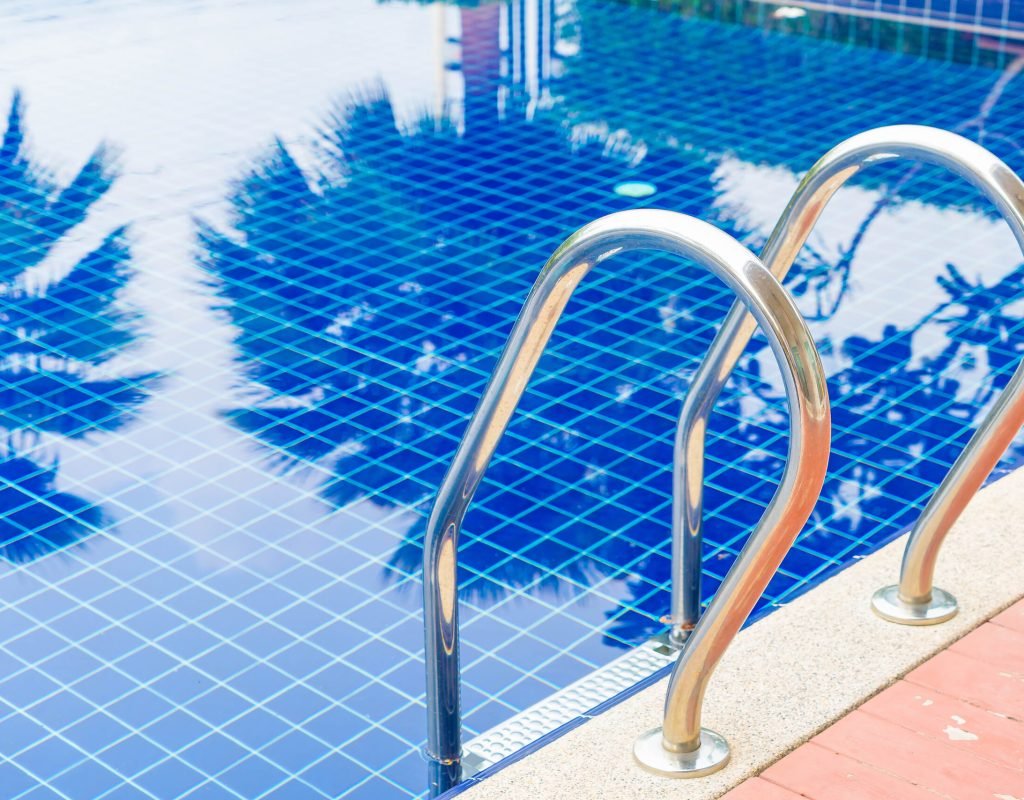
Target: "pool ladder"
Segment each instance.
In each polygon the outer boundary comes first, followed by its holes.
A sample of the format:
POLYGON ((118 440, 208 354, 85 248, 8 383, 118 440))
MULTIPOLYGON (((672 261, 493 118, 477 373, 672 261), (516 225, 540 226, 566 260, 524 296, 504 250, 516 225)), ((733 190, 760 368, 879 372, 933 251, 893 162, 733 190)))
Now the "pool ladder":
MULTIPOLYGON (((457 562, 458 536, 466 511, 556 324, 574 290, 593 267, 612 256, 635 249, 655 249, 690 258, 723 280, 738 297, 686 394, 675 437, 673 474, 671 639, 681 650, 669 682, 662 725, 638 738, 633 755, 647 769, 668 776, 695 777, 719 770, 729 761, 728 745, 720 735, 701 727, 701 705, 711 675, 811 513, 824 481, 830 445, 830 410, 823 371, 810 331, 781 283, 829 199, 851 177, 868 164, 905 157, 945 167, 968 179, 997 205, 1024 251, 1024 184, 1004 163, 975 143, 948 132, 921 126, 891 126, 856 135, 829 151, 804 177, 758 259, 730 236, 699 220, 669 211, 635 210, 609 215, 577 230, 551 257, 536 280, 441 485, 427 525, 424 547, 424 601, 427 680, 428 740, 432 794, 442 792, 462 779, 457 562), (700 590, 705 433, 709 414, 757 325, 763 329, 781 369, 792 420, 787 464, 777 492, 703 615, 700 590)), ((871 601, 876 612, 887 620, 909 624, 935 624, 956 614, 956 600, 931 584, 937 555, 947 532, 1024 424, 1024 367, 1022 363, 929 502, 909 538, 898 585, 879 590, 871 601)))
MULTIPOLYGON (((762 261, 779 281, 783 281, 823 210, 838 189, 865 166, 885 161, 908 159, 943 167, 968 180, 998 208, 1024 252, 1024 183, 1005 163, 981 146, 954 133, 925 126, 903 125, 878 128, 853 136, 829 151, 806 173, 761 252, 762 261)), ((934 624, 950 619, 958 611, 954 596, 932 584, 940 547, 953 524, 1004 454, 1024 422, 1024 366, 1022 362, 926 506, 912 530, 905 550, 898 584, 880 589, 871 600, 874 611, 885 620, 912 625, 934 624)), ((682 552, 681 580, 672 582, 672 638, 682 641, 700 616, 700 561, 702 541, 702 461, 685 458, 687 451, 703 451, 708 416, 755 329, 755 323, 739 304, 734 304, 694 377, 679 418, 675 448, 673 542, 682 552)))
MULTIPOLYGON (((689 258, 718 276, 736 293, 762 327, 781 366, 793 422, 787 464, 777 492, 676 663, 669 688, 663 727, 647 733, 637 744, 636 756, 652 769, 667 773, 707 774, 725 764, 729 754, 724 738, 700 726, 702 698, 712 672, 809 516, 823 484, 830 446, 830 414, 824 373, 809 330, 788 293, 752 253, 727 234, 697 219, 669 211, 637 210, 615 213, 585 226, 568 238, 547 262, 528 297, 439 490, 424 536, 424 579, 428 724, 428 755, 433 764, 432 789, 440 792, 461 778, 461 735, 457 561, 458 535, 468 506, 557 322, 574 290, 592 268, 614 255, 637 249, 656 249, 689 258)), ((702 439, 686 457, 703 460, 702 439)))

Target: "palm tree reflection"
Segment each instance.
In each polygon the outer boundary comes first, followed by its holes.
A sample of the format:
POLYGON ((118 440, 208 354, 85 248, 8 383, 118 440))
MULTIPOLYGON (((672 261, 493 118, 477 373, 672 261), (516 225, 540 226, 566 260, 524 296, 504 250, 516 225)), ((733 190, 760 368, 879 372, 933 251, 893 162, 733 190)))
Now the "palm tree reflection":
POLYGON ((138 318, 115 302, 133 272, 124 229, 115 230, 63 276, 51 277, 44 261, 64 238, 73 233, 116 178, 108 149, 98 147, 69 185, 60 187, 30 155, 26 146, 21 96, 15 94, 0 147, 0 293, 3 299, 0 333, 0 427, 6 434, 0 457, 0 555, 11 561, 25 561, 74 542, 105 524, 105 515, 96 504, 57 489, 59 459, 54 448, 61 438, 78 440, 93 432, 110 432, 123 425, 146 395, 146 386, 153 375, 111 376, 105 365, 135 340, 138 318))
MULTIPOLYGON (((237 424, 272 446, 288 465, 319 464, 330 473, 322 494, 338 506, 366 496, 381 504, 421 507, 432 495, 536 271, 567 231, 600 214, 637 204, 612 190, 625 179, 657 181, 675 175, 658 202, 705 214, 714 195, 710 163, 668 148, 647 151, 621 134, 564 126, 558 119, 512 111, 483 123, 479 104, 461 133, 442 120, 424 119, 404 133, 396 124, 389 100, 379 91, 346 105, 330 118, 318 146, 324 162, 318 175, 305 173, 281 144, 239 184, 233 200, 235 234, 202 227, 200 252, 239 334, 236 341, 247 377, 264 391, 261 401, 229 413, 237 424)), ((672 304, 680 283, 679 265, 657 260, 595 277, 574 301, 561 329, 560 346, 544 362, 480 495, 480 515, 500 522, 480 548, 466 548, 465 568, 479 571, 496 554, 506 562, 475 585, 483 595, 548 579, 559 565, 571 581, 622 569, 616 543, 576 522, 592 513, 599 498, 627 494, 634 486, 625 469, 633 450, 658 449, 636 435, 661 429, 665 420, 649 416, 652 407, 670 416, 681 369, 697 349, 686 338, 709 333, 724 302, 724 288, 700 278, 690 282, 682 312, 672 304), (527 541, 507 525, 522 509, 524 496, 549 499, 517 520, 546 535, 527 541), (581 559, 568 558, 569 550, 590 551, 581 559), (507 558, 529 548, 526 559, 507 558)), ((419 558, 418 529, 393 557, 394 566, 411 572, 419 558)), ((628 515, 633 498, 603 515, 628 515)))
MULTIPOLYGON (((1005 387, 1024 352, 1024 264, 990 286, 970 282, 951 264, 936 280, 948 296, 909 327, 885 326, 877 339, 851 334, 838 347, 845 367, 829 375, 834 437, 829 474, 809 527, 787 557, 759 609, 812 573, 833 570, 853 554, 863 552, 865 533, 881 527, 871 538, 878 544, 911 526, 969 439, 978 420, 1005 387), (805 551, 799 541, 813 545, 805 551)), ((774 491, 785 453, 765 426, 750 425, 750 396, 761 395, 764 409, 779 412, 777 390, 747 384, 742 369, 717 406, 719 437, 709 442, 709 458, 715 464, 732 464, 746 471, 744 493, 753 503, 736 503, 733 498, 738 480, 735 470, 726 480, 730 488, 710 486, 706 507, 720 509, 706 525, 712 552, 705 566, 704 597, 711 597, 744 543, 742 536, 757 520, 774 491)), ((669 573, 667 553, 653 549, 628 581, 630 595, 610 616, 604 639, 611 644, 636 644, 661 631, 669 573)), ((745 362, 749 366, 764 345, 755 340, 745 362)), ((1012 460, 1021 457, 1021 445, 1015 445, 1008 456, 1012 460)), ((831 349, 828 341, 818 343, 823 352, 831 349)))
MULTIPOLYGON (((359 500, 425 512, 536 270, 566 233, 598 215, 638 203, 615 195, 614 187, 630 179, 661 187, 656 204, 714 220, 716 198, 715 161, 675 144, 652 145, 599 126, 567 125, 555 115, 469 97, 461 130, 441 117, 399 126, 387 95, 378 90, 343 104, 330 116, 316 143, 317 168, 302 168, 282 143, 241 180, 231 198, 234 231, 201 226, 201 257, 236 328, 240 362, 257 400, 228 412, 236 425, 268 444, 284 469, 315 468, 326 474, 321 494, 337 507, 359 500)), ((633 644, 659 629, 668 578, 667 530, 672 430, 680 396, 730 300, 723 288, 657 258, 591 276, 572 303, 478 494, 460 553, 461 585, 476 600, 495 600, 515 590, 572 592, 603 581, 625 579, 631 596, 610 613, 609 642, 633 644)), ((966 439, 976 416, 1019 354, 1006 335, 1022 321, 998 302, 1021 290, 1017 272, 994 287, 970 286, 953 270, 940 280, 951 296, 911 326, 886 328, 874 340, 855 334, 818 343, 842 365, 830 376, 839 451, 807 539, 814 549, 795 548, 771 591, 780 595, 804 576, 829 569, 910 522, 966 439), (962 396, 967 362, 983 357, 991 376, 982 395, 962 396), (922 348, 917 337, 944 337, 945 349, 922 348)), ((709 444, 708 539, 713 551, 706 578, 709 597, 775 490, 785 454, 787 419, 778 381, 758 372, 764 341, 755 340, 717 409, 709 444)), ((884 204, 870 214, 836 265, 812 251, 792 273, 795 291, 815 297, 817 320, 835 319, 848 295, 859 243, 884 204)), ((422 526, 416 525, 389 559, 397 574, 412 575, 420 568, 422 526)))

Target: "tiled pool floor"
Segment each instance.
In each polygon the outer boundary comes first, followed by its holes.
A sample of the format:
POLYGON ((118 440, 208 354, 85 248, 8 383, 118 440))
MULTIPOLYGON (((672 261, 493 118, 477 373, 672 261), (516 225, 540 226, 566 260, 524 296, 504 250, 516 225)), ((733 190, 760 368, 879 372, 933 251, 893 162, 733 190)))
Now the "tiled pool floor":
MULTIPOLYGON (((655 205, 701 216, 759 247, 803 171, 833 143, 871 126, 915 121, 964 132, 1023 170, 1024 84, 1016 72, 947 64, 588 0, 467 6, 369 2, 188 0, 164 3, 46 1, 0 8, 0 99, 10 109, 0 150, 0 274, 4 299, 0 482, 0 787, 12 798, 405 798, 425 792, 419 553, 424 513, 530 283, 549 254, 575 227, 612 210, 655 205)), ((667 605, 670 452, 674 419, 688 379, 730 301, 723 288, 690 266, 643 254, 606 265, 575 297, 467 518, 462 554, 466 726, 472 734, 500 722, 657 632, 667 605)), ((1022 259, 1007 229, 964 183, 931 171, 878 170, 839 194, 789 281, 819 340, 830 378, 837 434, 829 480, 814 517, 764 598, 763 612, 892 538, 911 521, 1022 354, 1022 259)), ((705 588, 711 595, 773 490, 786 445, 779 381, 762 341, 755 340, 712 425, 705 588)))

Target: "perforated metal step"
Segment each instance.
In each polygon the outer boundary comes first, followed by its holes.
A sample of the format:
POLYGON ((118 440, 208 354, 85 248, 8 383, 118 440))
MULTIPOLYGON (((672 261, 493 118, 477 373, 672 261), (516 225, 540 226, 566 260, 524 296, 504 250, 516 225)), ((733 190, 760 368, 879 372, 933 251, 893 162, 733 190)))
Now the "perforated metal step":
POLYGON ((574 719, 587 716, 591 710, 648 677, 674 661, 678 651, 669 645, 663 637, 657 637, 624 654, 608 664, 516 715, 504 723, 483 733, 466 743, 464 747, 463 766, 464 776, 472 775, 508 757, 574 719))

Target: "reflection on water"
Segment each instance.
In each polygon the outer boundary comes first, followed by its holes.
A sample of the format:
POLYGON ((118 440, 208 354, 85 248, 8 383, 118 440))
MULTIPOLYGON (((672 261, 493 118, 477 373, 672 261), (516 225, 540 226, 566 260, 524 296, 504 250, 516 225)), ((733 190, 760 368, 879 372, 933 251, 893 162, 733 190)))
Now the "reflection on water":
MULTIPOLYGON (((408 797, 422 792, 423 674, 418 576, 423 515, 538 269, 571 230, 604 213, 646 205, 699 215, 760 248, 800 176, 828 146, 870 125, 915 121, 964 131, 1024 168, 1016 141, 1024 116, 1019 70, 972 69, 590 0, 436 5, 208 0, 152 4, 93 0, 77 15, 0 25, 0 83, 26 85, 36 152, 87 165, 80 177, 46 177, 14 132, 5 147, 0 265, 7 318, 0 418, 4 541, 17 540, 21 560, 116 519, 118 532, 60 558, 0 566, 0 596, 35 635, 0 641, 25 667, 12 682, 0 678, 0 701, 18 709, 13 759, 70 798, 95 798, 127 777, 155 797, 180 780, 180 795, 408 797), (34 731, 89 725, 87 764, 110 783, 101 788, 78 781, 74 755, 39 766, 34 731), (67 685, 90 701, 85 709, 43 675, 72 639, 98 660, 97 672, 67 685), (105 137, 123 149, 116 182, 109 154, 88 152, 105 137), (113 716, 144 754, 126 767, 122 729, 105 724, 113 716), (125 46, 97 46, 112 25, 125 46), (125 304, 144 310, 146 341, 125 304), (63 717, 37 723, 37 706, 63 717), (105 637, 112 624, 134 636, 105 637)), ((667 603, 671 437, 682 394, 732 298, 696 268, 656 255, 630 254, 596 268, 571 302, 467 518, 462 547, 466 727, 479 731, 540 700, 659 628, 667 603)), ((814 518, 767 595, 779 603, 909 524, 1021 354, 1021 261, 1012 237, 981 199, 944 174, 873 168, 838 193, 788 281, 811 324, 828 369, 838 435, 827 486, 814 518)), ((777 370, 763 340, 754 339, 711 423, 705 594, 710 597, 774 489, 785 452, 786 412, 777 370)))
POLYGON ((3 308, 0 330, 0 425, 5 441, 0 459, 0 555, 11 561, 25 561, 76 541, 103 526, 105 516, 98 504, 58 489, 59 441, 118 429, 145 397, 149 375, 118 377, 105 367, 135 339, 138 319, 116 302, 131 273, 131 259, 125 230, 115 230, 62 275, 46 267, 59 243, 69 237, 110 187, 116 174, 109 151, 100 146, 68 185, 60 186, 30 153, 26 143, 21 95, 14 95, 0 149, 0 274, 3 308))
MULTIPOLYGON (((322 490, 333 503, 344 504, 373 493, 377 502, 422 506, 435 490, 486 375, 549 245, 600 203, 609 211, 626 206, 612 189, 624 177, 676 174, 693 194, 712 197, 711 165, 668 149, 650 152, 604 130, 573 128, 554 117, 510 109, 500 118, 493 103, 469 108, 462 133, 443 120, 425 118, 405 131, 398 130, 387 97, 379 94, 350 101, 331 116, 318 147, 325 160, 318 174, 305 174, 280 144, 241 182, 233 199, 235 232, 202 231, 203 258, 240 333, 236 341, 248 378, 265 390, 261 402, 230 412, 235 423, 277 449, 288 461, 327 461, 334 475, 322 490)), ((611 275, 574 307, 572 325, 604 332, 582 340, 542 377, 523 408, 543 410, 515 427, 515 438, 531 445, 495 465, 492 482, 481 488, 481 500, 522 481, 524 468, 537 470, 528 489, 534 497, 560 497, 533 524, 557 528, 609 490, 605 467, 623 459, 623 450, 608 445, 609 429, 643 414, 647 382, 673 383, 673 376, 636 367, 612 374, 596 357, 604 346, 617 358, 661 340, 680 340, 698 322, 672 310, 677 300, 655 287, 666 279, 652 274, 637 288, 635 275, 611 275)), ((540 580, 565 559, 565 546, 541 540, 530 562, 509 561, 495 576, 501 583, 520 586, 540 580)), ((405 571, 414 571, 420 545, 409 542, 393 559, 405 571)), ((584 580, 595 561, 581 558, 569 567, 574 579, 584 580)), ((574 547, 589 547, 586 531, 566 533, 574 547)), ((520 502, 508 495, 498 505, 485 501, 495 514, 520 502)), ((464 566, 484 568, 467 549, 464 566)), ((502 591, 491 581, 477 585, 480 591, 502 591)))
MULTIPOLYGON (((283 472, 314 464, 329 474, 320 491, 338 507, 370 496, 378 504, 426 509, 535 272, 565 232, 597 215, 640 203, 614 190, 628 181, 659 189, 644 202, 715 220, 736 236, 756 244, 766 234, 719 186, 724 161, 660 131, 645 140, 586 117, 588 109, 526 104, 501 78, 495 8, 462 10, 465 98, 457 124, 448 113, 399 125, 384 90, 370 90, 338 104, 313 144, 315 167, 302 166, 280 142, 239 181, 231 200, 231 228, 203 225, 200 256, 236 329, 239 360, 255 401, 228 411, 233 423, 265 443, 283 472)), ((632 644, 658 631, 668 573, 666 530, 651 517, 669 502, 670 427, 688 377, 729 301, 721 286, 661 258, 647 258, 608 268, 574 299, 472 510, 460 564, 466 597, 493 602, 517 590, 543 593, 625 576, 632 596, 610 614, 609 643, 632 644)), ((813 237, 788 280, 827 355, 836 424, 836 458, 810 529, 786 565, 797 576, 829 567, 862 548, 864 531, 882 520, 905 526, 954 458, 978 416, 1005 381, 1020 351, 1007 334, 1022 322, 999 307, 1021 287, 1018 272, 991 285, 969 284, 956 266, 932 278, 944 293, 932 301, 915 300, 913 320, 875 321, 876 337, 842 319, 847 299, 863 294, 863 253, 894 214, 913 213, 903 194, 918 197, 935 185, 936 175, 911 168, 871 178, 863 215, 846 214, 848 241, 823 248, 813 237), (990 376, 980 385, 963 394, 961 377, 978 368, 990 376)), ((708 492, 709 536, 715 551, 705 578, 709 597, 774 491, 786 448, 783 394, 763 341, 755 340, 719 407, 708 456, 716 467, 708 492)), ((413 575, 419 569, 421 524, 389 558, 396 575, 413 575)), ((601 52, 599 36, 556 85, 570 97, 601 52)))

